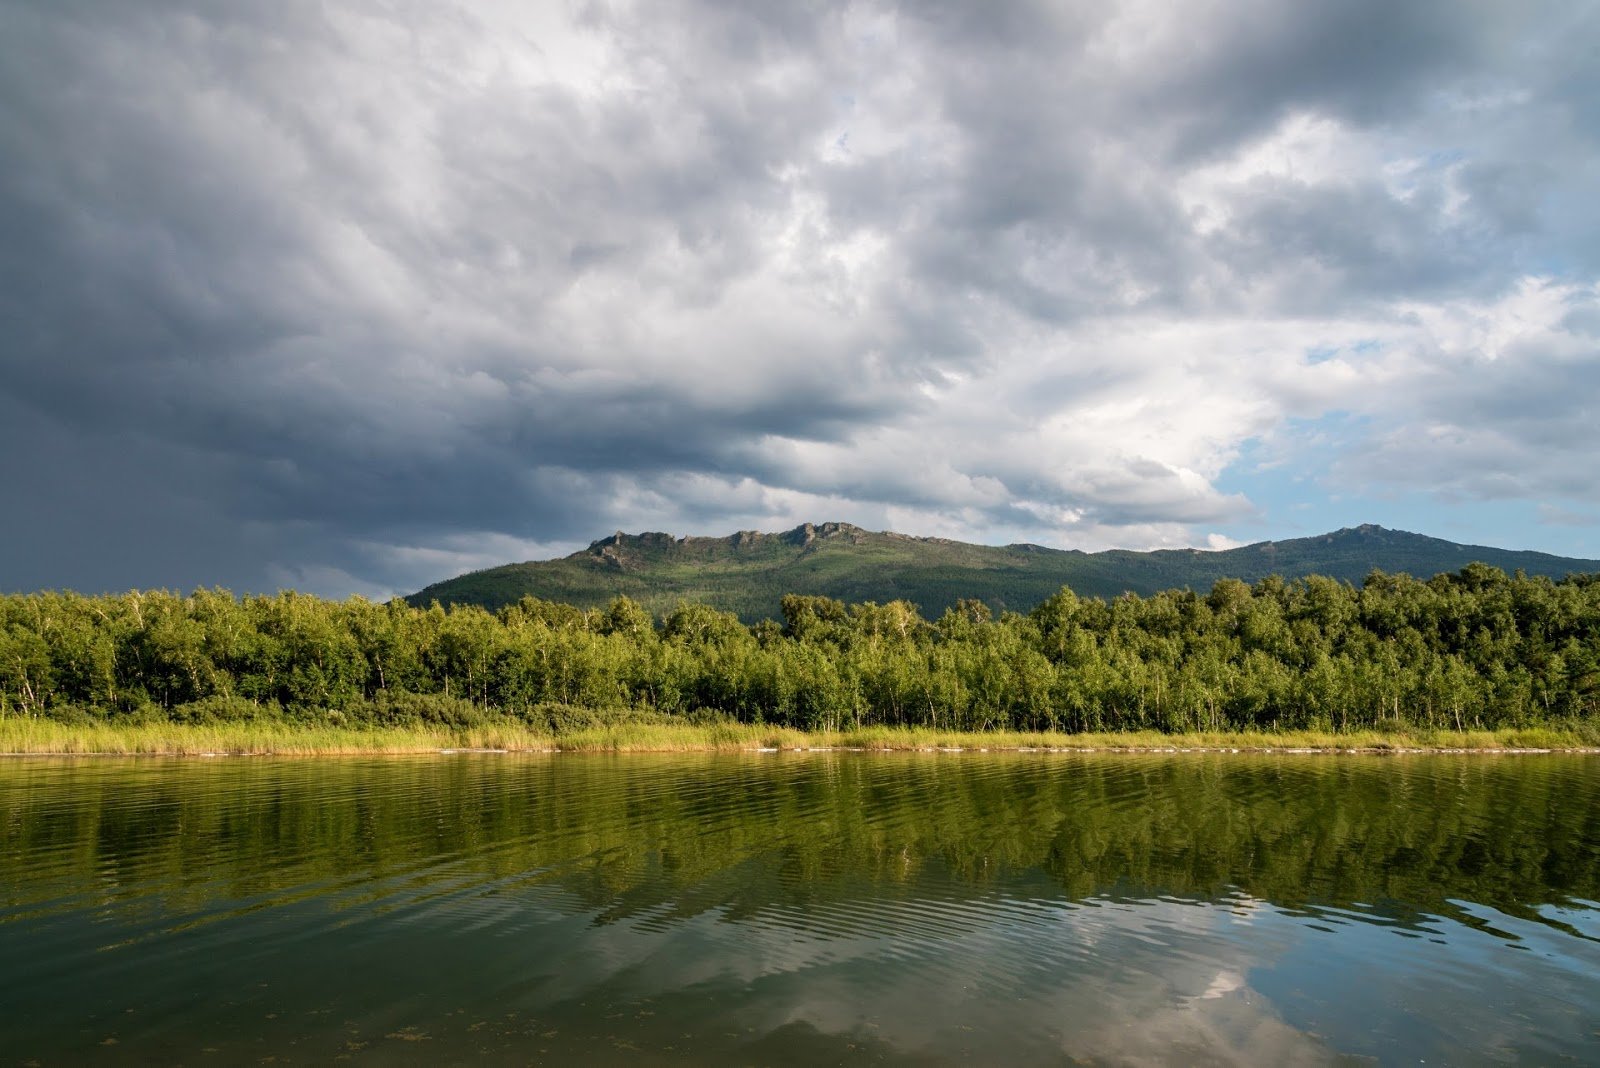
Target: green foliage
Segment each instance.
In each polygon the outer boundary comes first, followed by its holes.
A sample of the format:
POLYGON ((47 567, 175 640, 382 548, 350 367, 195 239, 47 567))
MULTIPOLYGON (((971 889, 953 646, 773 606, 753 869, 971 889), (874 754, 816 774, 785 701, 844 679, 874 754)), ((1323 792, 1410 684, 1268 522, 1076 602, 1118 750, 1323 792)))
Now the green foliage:
POLYGON ((305 726, 474 729, 505 723, 552 736, 712 719, 825 733, 880 727, 965 731, 1471 731, 1594 723, 1600 716, 1600 581, 1585 575, 1556 581, 1474 564, 1425 581, 1373 571, 1359 588, 1325 577, 1218 581, 1204 597, 1184 589, 1104 600, 1062 589, 1025 616, 961 598, 931 623, 906 600, 855 603, 796 593, 780 600, 784 623, 742 624, 736 616, 698 603, 680 603, 658 623, 628 596, 593 611, 526 598, 492 613, 474 606, 414 608, 402 602, 327 601, 291 593, 238 600, 221 590, 90 597, 53 593, 0 597, 0 714, 65 722, 296 723, 305 726))

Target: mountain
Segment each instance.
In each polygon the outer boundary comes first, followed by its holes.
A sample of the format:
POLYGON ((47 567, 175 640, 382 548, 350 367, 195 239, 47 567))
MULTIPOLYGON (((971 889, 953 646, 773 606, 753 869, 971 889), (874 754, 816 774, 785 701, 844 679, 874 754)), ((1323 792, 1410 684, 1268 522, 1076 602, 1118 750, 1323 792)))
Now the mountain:
POLYGON ((1207 590, 1221 577, 1253 582, 1274 573, 1291 579, 1317 573, 1359 584, 1371 569, 1428 577, 1479 561, 1503 569, 1558 578, 1572 572, 1600 572, 1600 562, 1463 544, 1367 524, 1309 538, 1262 542, 1230 550, 1078 551, 1023 544, 994 547, 866 530, 844 523, 807 524, 783 533, 742 532, 726 537, 673 537, 665 533, 612 534, 565 558, 500 566, 432 584, 407 599, 414 604, 474 604, 495 608, 528 596, 597 608, 619 595, 630 596, 659 617, 681 600, 699 601, 735 613, 747 621, 778 616, 780 598, 787 593, 822 595, 848 602, 910 600, 932 619, 960 598, 978 598, 997 610, 1026 611, 1067 585, 1082 596, 1112 597, 1127 590, 1144 595, 1171 588, 1207 590))

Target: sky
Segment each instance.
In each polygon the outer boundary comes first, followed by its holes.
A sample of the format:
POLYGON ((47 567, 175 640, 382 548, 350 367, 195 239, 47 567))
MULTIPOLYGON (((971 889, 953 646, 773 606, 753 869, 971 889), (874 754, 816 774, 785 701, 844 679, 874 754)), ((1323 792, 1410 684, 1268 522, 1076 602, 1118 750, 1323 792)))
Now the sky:
POLYGON ((711 535, 835 520, 920 535, 1077 548, 1225 547, 1373 522, 1461 541, 1600 559, 1600 4, 1585 0, 1251 0, 1093 3, 378 0, 0 0, 0 588, 301 590, 385 598, 476 567, 563 555, 615 530, 711 535))

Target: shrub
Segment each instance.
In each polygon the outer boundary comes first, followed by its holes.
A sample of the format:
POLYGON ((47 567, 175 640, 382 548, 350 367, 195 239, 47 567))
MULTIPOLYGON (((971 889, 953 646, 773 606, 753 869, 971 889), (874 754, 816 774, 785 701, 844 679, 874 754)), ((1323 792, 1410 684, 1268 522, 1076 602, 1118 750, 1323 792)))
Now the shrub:
POLYGON ((476 705, 464 699, 438 694, 420 694, 384 691, 364 705, 353 706, 346 711, 349 716, 386 726, 408 726, 431 725, 454 727, 473 727, 485 725, 493 718, 476 705))
POLYGON ((279 713, 276 706, 265 707, 245 697, 214 695, 176 706, 159 718, 173 722, 201 724, 246 722, 262 719, 276 719, 279 713))

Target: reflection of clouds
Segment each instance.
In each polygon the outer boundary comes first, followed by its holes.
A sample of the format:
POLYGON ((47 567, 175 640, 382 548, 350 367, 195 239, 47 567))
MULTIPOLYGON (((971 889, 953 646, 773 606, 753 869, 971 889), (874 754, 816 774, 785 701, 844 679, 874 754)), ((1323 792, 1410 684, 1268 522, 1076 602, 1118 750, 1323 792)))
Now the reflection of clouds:
POLYGON ((1140 1014, 1133 1023, 1104 1016, 1088 1018, 1101 1022, 1067 1037, 1062 1044, 1063 1052, 1072 1057, 1125 1064, 1172 1064, 1307 1065, 1328 1063, 1336 1057, 1323 1041, 1289 1026, 1259 998, 1245 988, 1198 1003, 1159 1006, 1140 1014))
POLYGON ((619 1005, 645 999, 668 1007, 689 1022, 757 1038, 803 1033, 809 1049, 868 1042, 883 1055, 939 1061, 970 1048, 982 1059, 1025 1063, 1067 1057, 1123 1063, 1171 1063, 1175 1056, 1196 1063, 1324 1063, 1333 1056, 1325 1044, 1285 1023, 1269 1000, 1248 986, 1247 975, 1289 948, 1299 933, 1282 924, 1244 929, 1226 907, 1161 900, 1078 905, 992 898, 852 902, 852 924, 826 915, 812 928, 796 910, 771 910, 734 923, 708 913, 666 928, 630 922, 589 930, 572 945, 574 960, 561 960, 552 990, 566 1000, 597 997, 619 1005))
POLYGON ((1169 1064, 1178 1050, 1190 1061, 1225 1063, 1321 1063, 1331 1056, 1323 1044, 1283 1022, 1269 1002, 1246 987, 1244 975, 1277 948, 1271 938, 1246 944, 1229 937, 1216 909, 1162 901, 1108 908, 1046 909, 1033 925, 1018 927, 1003 915, 988 925, 976 915, 972 932, 918 956, 911 966, 864 978, 852 975, 812 976, 793 993, 800 999, 788 1011, 822 1030, 843 1034, 862 1027, 864 1005, 871 1005, 875 1034, 901 1051, 933 1054, 958 1047, 976 1031, 985 1047, 1025 1060, 1047 1057, 1051 1048, 1076 1058, 1169 1064))
POLYGON ((1242 989, 1245 985, 1245 980, 1243 976, 1235 972, 1224 970, 1218 972, 1206 989, 1200 996, 1201 1000, 1215 999, 1242 989))

